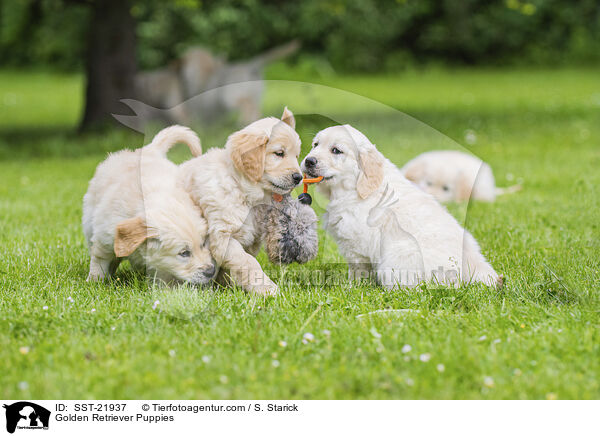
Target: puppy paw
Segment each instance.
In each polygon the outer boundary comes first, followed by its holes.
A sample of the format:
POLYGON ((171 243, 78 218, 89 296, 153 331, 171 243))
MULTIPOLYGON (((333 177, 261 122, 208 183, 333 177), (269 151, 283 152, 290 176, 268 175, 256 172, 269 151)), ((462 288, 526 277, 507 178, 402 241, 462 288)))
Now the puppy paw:
POLYGON ((277 285, 273 283, 270 284, 258 285, 251 287, 251 294, 267 297, 274 297, 279 293, 279 289, 277 285))
POLYGON ((99 275, 101 274, 94 274, 90 272, 87 277, 86 281, 89 282, 95 282, 100 281, 104 278, 99 275))
POLYGON ((496 289, 498 290, 502 290, 505 284, 505 279, 504 275, 500 274, 496 280, 496 289))

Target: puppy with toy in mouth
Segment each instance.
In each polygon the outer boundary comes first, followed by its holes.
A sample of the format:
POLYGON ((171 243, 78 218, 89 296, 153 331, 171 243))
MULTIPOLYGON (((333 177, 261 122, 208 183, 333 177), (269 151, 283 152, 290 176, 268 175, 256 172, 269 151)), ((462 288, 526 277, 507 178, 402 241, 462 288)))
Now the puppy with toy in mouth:
POLYGON ((259 214, 260 205, 269 204, 274 196, 280 199, 300 183, 303 179, 298 162, 301 142, 296 132, 294 115, 285 107, 281 119, 273 117, 260 119, 229 136, 224 149, 218 148, 210 149, 204 154, 180 165, 179 181, 203 212, 208 221, 210 247, 217 264, 229 273, 229 277, 244 289, 257 295, 270 296, 278 294, 278 286, 266 275, 255 257, 262 244, 264 236, 259 214))
POLYGON ((200 141, 194 132, 182 126, 171 126, 159 132, 150 144, 134 151, 124 150, 112 154, 98 166, 83 200, 83 230, 89 247, 90 261, 88 281, 97 281, 113 275, 122 259, 127 258, 135 269, 144 271, 152 278, 170 284, 186 282, 195 285, 207 285, 212 279, 216 270, 208 245, 206 219, 187 193, 176 184, 177 166, 166 158, 166 154, 171 147, 180 142, 185 143, 195 157, 201 154, 200 141))
POLYGON ((349 125, 330 127, 319 132, 313 140, 312 149, 302 162, 302 170, 312 177, 324 176, 316 188, 330 200, 323 220, 325 227, 334 237, 342 254, 348 262, 350 279, 370 277, 373 272, 378 282, 386 287, 411 286, 431 281, 454 286, 476 282, 491 286, 502 285, 502 280, 481 253, 477 241, 434 198, 406 179, 395 165, 383 156, 364 134, 349 125))

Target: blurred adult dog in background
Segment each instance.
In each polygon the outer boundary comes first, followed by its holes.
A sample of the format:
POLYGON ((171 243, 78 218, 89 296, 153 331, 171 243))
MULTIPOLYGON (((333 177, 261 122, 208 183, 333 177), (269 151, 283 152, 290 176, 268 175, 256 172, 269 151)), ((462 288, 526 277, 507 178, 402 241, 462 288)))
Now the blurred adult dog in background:
POLYGON ((201 47, 191 47, 179 58, 166 67, 152 71, 142 72, 137 75, 135 81, 137 97, 145 104, 128 104, 145 123, 151 120, 161 120, 169 123, 190 124, 196 122, 213 122, 233 115, 238 117, 239 125, 246 125, 260 118, 262 114, 261 107, 264 89, 263 78, 263 69, 267 64, 290 55, 297 51, 300 45, 297 41, 292 41, 246 61, 228 63, 224 57, 218 56, 201 47))

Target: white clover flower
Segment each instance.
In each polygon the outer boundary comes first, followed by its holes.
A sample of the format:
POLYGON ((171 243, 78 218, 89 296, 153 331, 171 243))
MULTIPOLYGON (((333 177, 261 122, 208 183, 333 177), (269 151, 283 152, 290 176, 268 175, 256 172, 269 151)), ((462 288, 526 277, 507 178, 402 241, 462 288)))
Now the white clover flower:
POLYGON ((314 340, 315 339, 313 334, 308 332, 303 335, 303 343, 313 342, 314 340))
POLYGON ((176 353, 176 351, 172 349, 168 351, 168 353, 170 357, 175 357, 176 353))
POLYGON ((501 339, 497 338, 499 339, 495 339, 493 342, 493 344, 497 344, 501 342, 501 339))
POLYGON ((495 385, 494 381, 492 377, 486 376, 483 382, 485 386, 489 388, 493 388, 495 385))
POLYGON ((211 361, 211 357, 206 355, 202 356, 201 360, 206 364, 207 364, 211 361))
POLYGON ((28 389, 29 387, 29 385, 27 381, 22 381, 18 383, 18 388, 23 391, 28 389))
POLYGON ((43 306, 42 309, 46 311, 47 309, 48 311, 48 306, 43 306))
POLYGON ((431 358, 431 354, 429 353, 424 353, 419 356, 420 361, 424 362, 428 362, 431 358))
POLYGON ((96 309, 94 308, 92 308, 90 312, 92 313, 96 312, 96 309))
POLYGON ((406 384, 409 386, 414 386, 414 383, 413 379, 409 378, 406 379, 406 384))
POLYGON ((329 337, 331 334, 331 333, 328 329, 324 329, 322 332, 325 336, 329 337))
POLYGON ((465 133, 465 140, 468 144, 472 145, 476 143, 477 141, 477 136, 474 130, 466 130, 465 133))
POLYGON ((412 348, 409 344, 405 344, 402 348, 401 350, 403 353, 407 353, 411 351, 412 349, 412 348))
POLYGON ((156 310, 156 309, 160 303, 160 301, 159 300, 155 300, 152 306, 153 311, 154 310, 156 310))
POLYGON ((440 364, 437 365, 436 368, 438 372, 444 372, 445 370, 445 365, 440 363, 440 364))
POLYGON ((74 299, 70 296, 66 299, 70 302, 73 303, 74 301, 74 299))
POLYGON ((271 363, 274 368, 276 368, 280 366, 280 362, 277 360, 273 360, 272 363, 271 363))
POLYGON ((226 375, 222 375, 219 377, 219 381, 223 384, 227 384, 228 382, 229 381, 227 376, 226 375))
POLYGON ((479 336, 479 341, 484 341, 488 338, 486 337, 488 336, 484 335, 480 337, 479 336))
POLYGON ((30 349, 28 346, 23 346, 19 348, 19 352, 24 355, 29 353, 30 349))
POLYGON ((281 339, 278 343, 279 346, 283 348, 287 347, 287 342, 282 340, 281 339))

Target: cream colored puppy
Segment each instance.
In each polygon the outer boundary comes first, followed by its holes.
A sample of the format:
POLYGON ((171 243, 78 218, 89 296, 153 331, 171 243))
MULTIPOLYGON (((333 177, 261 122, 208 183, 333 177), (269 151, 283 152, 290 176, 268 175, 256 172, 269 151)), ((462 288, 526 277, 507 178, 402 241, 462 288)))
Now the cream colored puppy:
POLYGON ((457 151, 430 151, 422 154, 409 161, 401 170, 405 177, 415 183, 423 190, 431 194, 440 202, 462 202, 471 199, 490 202, 495 201, 497 195, 514 192, 520 189, 519 185, 506 188, 496 188, 493 172, 488 164, 469 154, 457 151))
POLYGON ((287 194, 303 180, 298 161, 300 150, 300 139, 295 130, 295 120, 292 112, 285 108, 281 120, 273 117, 261 119, 230 135, 224 149, 212 149, 201 156, 186 162, 180 166, 180 179, 183 186, 202 209, 208 221, 211 252, 218 264, 229 272, 231 278, 246 290, 261 295, 276 295, 278 288, 263 271, 255 256, 260 248, 263 237, 256 219, 257 206, 269 201, 273 194, 287 194))
POLYGON ((166 158, 167 151, 178 142, 186 143, 194 156, 201 155, 200 141, 194 132, 182 126, 171 126, 158 133, 150 144, 134 151, 125 150, 112 154, 98 166, 83 200, 83 228, 90 252, 90 267, 88 280, 100 280, 113 274, 123 258, 128 258, 135 269, 145 269, 150 276, 167 283, 185 282, 203 285, 209 283, 216 271, 208 248, 207 223, 200 210, 185 191, 176 185, 178 167, 166 158))
POLYGON ((421 282, 434 281, 455 286, 461 283, 482 282, 488 285, 496 285, 499 280, 498 275, 482 255, 475 239, 430 195, 423 192, 404 177, 398 168, 381 154, 363 134, 349 125, 331 127, 321 131, 315 136, 312 149, 302 163, 303 170, 312 177, 324 176, 324 180, 316 188, 330 199, 326 214, 323 219, 327 230, 333 235, 342 254, 349 264, 349 279, 367 277, 375 272, 378 283, 390 288, 397 286, 413 286, 421 282))

